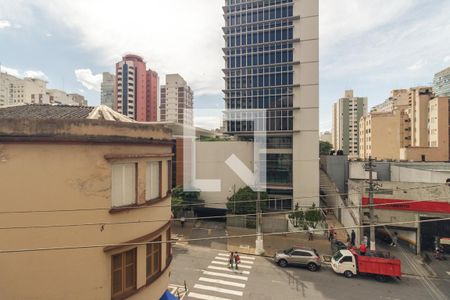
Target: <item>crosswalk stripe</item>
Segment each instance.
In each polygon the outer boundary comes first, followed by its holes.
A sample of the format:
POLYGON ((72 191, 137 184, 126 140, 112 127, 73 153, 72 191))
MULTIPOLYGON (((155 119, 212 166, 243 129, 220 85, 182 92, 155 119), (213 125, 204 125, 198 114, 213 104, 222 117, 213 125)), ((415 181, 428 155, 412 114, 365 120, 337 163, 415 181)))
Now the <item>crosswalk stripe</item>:
POLYGON ((188 295, 189 297, 198 299, 207 300, 231 300, 231 299, 219 297, 207 295, 191 292, 188 295))
MULTIPOLYGON (((224 257, 217 256, 213 259, 218 260, 227 261, 228 263, 229 259, 224 257)), ((241 263, 246 264, 252 264, 253 266, 254 262, 253 261, 249 261, 241 259, 241 263)))
POLYGON ((450 272, 446 272, 447 273, 450 277, 450 272))
MULTIPOLYGON (((217 270, 229 272, 234 272, 234 270, 227 268, 223 267, 219 267, 213 266, 209 265, 211 266, 208 266, 208 269, 212 269, 217 270)), ((248 275, 249 274, 251 273, 248 271, 240 271, 240 273, 248 275)))
POLYGON ((248 280, 248 277, 244 276, 234 275, 222 273, 209 271, 203 271, 203 274, 206 275, 216 276, 221 277, 233 279, 238 279, 246 281, 248 280))
MULTIPOLYGON (((246 259, 255 260, 255 257, 243 255, 239 255, 240 258, 242 259, 242 258, 246 259)), ((218 253, 219 256, 229 257, 231 255, 224 253, 218 253)))
POLYGON ((217 292, 220 293, 228 294, 233 295, 240 296, 244 295, 242 291, 237 291, 229 289, 220 288, 212 286, 205 285, 199 284, 195 284, 194 287, 195 289, 199 289, 217 292))
MULTIPOLYGON (((228 262, 216 261, 213 260, 211 263, 213 264, 222 265, 229 265, 229 263, 228 262)), ((239 265, 239 268, 250 269, 252 268, 252 266, 248 266, 244 265, 240 264, 242 265, 239 265)))
POLYGON ((205 277, 201 277, 200 276, 199 281, 202 281, 212 283, 216 283, 224 285, 232 286, 241 288, 245 288, 245 284, 241 283, 238 283, 224 280, 209 278, 205 277))

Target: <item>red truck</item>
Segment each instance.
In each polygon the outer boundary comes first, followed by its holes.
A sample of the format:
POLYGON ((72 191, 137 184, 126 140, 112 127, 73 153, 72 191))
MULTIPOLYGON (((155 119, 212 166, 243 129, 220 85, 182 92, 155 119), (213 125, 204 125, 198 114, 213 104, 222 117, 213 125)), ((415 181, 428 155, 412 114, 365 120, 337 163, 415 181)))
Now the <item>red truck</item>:
POLYGON ((401 278, 401 263, 399 259, 391 258, 388 253, 382 252, 367 252, 366 255, 361 255, 354 249, 349 250, 340 250, 332 257, 331 264, 333 270, 339 274, 344 274, 345 277, 350 278, 358 274, 366 274, 375 276, 376 280, 385 281, 391 277, 401 278))

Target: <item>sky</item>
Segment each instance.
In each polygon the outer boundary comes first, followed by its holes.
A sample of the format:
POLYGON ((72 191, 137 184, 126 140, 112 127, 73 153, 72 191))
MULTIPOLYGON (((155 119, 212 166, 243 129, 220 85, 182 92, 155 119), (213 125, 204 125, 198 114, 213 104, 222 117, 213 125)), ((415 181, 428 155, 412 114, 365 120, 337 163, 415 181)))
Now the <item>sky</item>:
MULTIPOLYGON (((125 53, 135 53, 143 56, 149 68, 158 72, 162 83, 166 73, 180 73, 194 90, 195 124, 209 128, 220 127, 220 122, 216 116, 224 106, 222 90, 224 86, 222 69, 224 65, 222 48, 224 44, 221 28, 224 24, 222 6, 225 0, 129 0, 125 1, 105 0, 0 0, 0 58, 1 70, 17 76, 26 76, 42 78, 48 81, 48 87, 82 94, 87 98, 89 105, 99 105, 100 98, 101 73, 105 71, 113 73, 115 64, 125 53)), ((353 89, 356 96, 368 97, 370 107, 383 101, 392 89, 431 84, 434 73, 450 65, 450 23, 448 15, 450 11, 450 0, 320 0, 320 130, 331 129, 331 105, 349 89, 353 89)))

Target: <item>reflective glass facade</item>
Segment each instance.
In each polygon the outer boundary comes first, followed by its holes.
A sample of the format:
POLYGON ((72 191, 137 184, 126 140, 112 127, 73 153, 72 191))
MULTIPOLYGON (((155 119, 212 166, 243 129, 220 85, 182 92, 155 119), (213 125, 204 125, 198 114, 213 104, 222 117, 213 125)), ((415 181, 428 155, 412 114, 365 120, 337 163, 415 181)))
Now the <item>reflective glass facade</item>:
MULTIPOLYGON (((226 109, 268 109, 266 116, 267 120, 266 125, 268 131, 292 131, 293 83, 293 67, 295 63, 293 55, 293 46, 296 41, 293 37, 293 0, 263 0, 259 1, 229 0, 224 8, 225 25, 223 29, 226 45, 224 49, 226 69, 224 68, 226 88, 224 89, 226 109)), ((227 121, 227 131, 231 133, 248 132, 254 130, 248 121, 227 121)))
POLYGON ((260 160, 266 160, 266 175, 269 197, 277 200, 270 201, 269 206, 273 209, 292 209, 292 190, 293 178, 292 155, 289 150, 292 149, 293 119, 293 91, 296 86, 294 82, 294 66, 299 63, 294 56, 294 45, 300 41, 294 37, 294 21, 300 17, 293 15, 293 7, 295 0, 227 0, 224 9, 225 27, 223 27, 225 43, 224 53, 225 65, 225 103, 226 109, 231 110, 228 114, 229 118, 226 123, 226 130, 231 134, 237 135, 241 140, 253 140, 254 122, 245 120, 245 116, 252 114, 254 109, 265 109, 267 137, 267 148, 272 150, 260 160))

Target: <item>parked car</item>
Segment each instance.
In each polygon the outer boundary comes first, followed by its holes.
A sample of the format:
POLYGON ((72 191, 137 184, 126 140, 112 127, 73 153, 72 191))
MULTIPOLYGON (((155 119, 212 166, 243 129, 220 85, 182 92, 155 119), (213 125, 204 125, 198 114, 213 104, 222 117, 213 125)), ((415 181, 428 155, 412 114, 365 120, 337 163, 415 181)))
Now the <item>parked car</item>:
POLYGON ((315 249, 302 247, 294 247, 278 252, 274 256, 274 262, 278 264, 281 267, 285 267, 289 265, 294 265, 305 266, 311 271, 316 271, 320 269, 321 265, 321 260, 320 256, 315 249))
POLYGON ((333 254, 340 250, 348 249, 347 248, 347 246, 342 242, 338 240, 332 240, 331 243, 331 250, 333 254))

